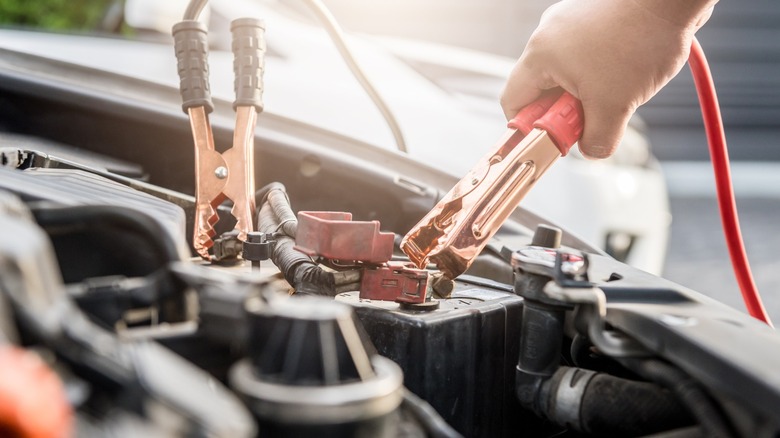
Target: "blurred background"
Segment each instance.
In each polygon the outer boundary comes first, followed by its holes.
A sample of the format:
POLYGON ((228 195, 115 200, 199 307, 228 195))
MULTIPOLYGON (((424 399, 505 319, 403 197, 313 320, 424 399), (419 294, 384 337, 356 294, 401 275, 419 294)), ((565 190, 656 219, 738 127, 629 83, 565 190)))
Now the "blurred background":
MULTIPOLYGON (((776 0, 745 0, 738 2, 721 1, 709 22, 698 35, 711 64, 723 112, 744 236, 756 279, 771 315, 780 321, 780 263, 775 259, 776 246, 780 241, 780 148, 776 143, 780 128, 780 7, 776 0)), ((740 309, 744 309, 730 265, 721 231, 707 146, 692 80, 687 68, 639 113, 645 123, 654 154, 660 159, 670 194, 673 219, 664 276, 740 309)), ((351 32, 418 39, 483 51, 514 58, 520 55, 541 14, 553 1, 543 0, 324 0, 345 29, 351 32)), ((122 2, 111 0, 0 0, 0 22, 13 25, 30 25, 51 29, 94 30, 112 14, 121 12, 122 2)), ((121 22, 116 31, 132 36, 136 31, 121 22)))

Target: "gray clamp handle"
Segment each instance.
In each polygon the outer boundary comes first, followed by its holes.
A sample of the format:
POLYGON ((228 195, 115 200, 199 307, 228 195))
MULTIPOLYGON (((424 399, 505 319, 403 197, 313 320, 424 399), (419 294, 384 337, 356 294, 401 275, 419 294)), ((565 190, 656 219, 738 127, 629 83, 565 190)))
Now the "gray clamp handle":
POLYGON ((173 28, 174 46, 178 63, 177 67, 180 80, 180 91, 182 98, 182 108, 186 114, 190 108, 199 107, 204 107, 207 113, 213 112, 214 107, 212 102, 208 77, 209 73, 208 60, 208 38, 206 26, 198 21, 186 20, 176 24, 173 28))
POLYGON ((262 20, 250 18, 235 19, 231 24, 232 42, 232 49, 234 56, 233 64, 235 77, 234 85, 236 97, 233 105, 234 109, 239 106, 253 106, 261 113, 263 109, 263 102, 262 98, 263 90, 264 57, 266 50, 266 45, 264 37, 265 25, 262 20))

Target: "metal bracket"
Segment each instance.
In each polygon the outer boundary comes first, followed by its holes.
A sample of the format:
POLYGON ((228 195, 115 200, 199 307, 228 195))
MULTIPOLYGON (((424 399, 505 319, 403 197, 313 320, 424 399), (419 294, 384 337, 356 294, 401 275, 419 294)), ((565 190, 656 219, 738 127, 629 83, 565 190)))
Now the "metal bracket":
POLYGON ((577 326, 586 327, 589 339, 604 354, 615 357, 642 356, 649 354, 648 350, 636 341, 626 337, 617 332, 606 329, 606 298, 604 292, 589 281, 588 275, 589 261, 587 254, 576 252, 532 246, 513 253, 512 262, 514 268, 551 279, 543 288, 541 300, 548 303, 558 303, 577 306, 576 310, 577 326))
POLYGON ((623 336, 617 332, 606 329, 606 298, 604 292, 596 287, 565 287, 550 281, 544 288, 544 293, 551 299, 565 303, 577 305, 577 318, 584 322, 587 329, 589 339, 600 351, 609 356, 616 357, 633 357, 650 355, 649 351, 643 346, 634 340, 623 336))

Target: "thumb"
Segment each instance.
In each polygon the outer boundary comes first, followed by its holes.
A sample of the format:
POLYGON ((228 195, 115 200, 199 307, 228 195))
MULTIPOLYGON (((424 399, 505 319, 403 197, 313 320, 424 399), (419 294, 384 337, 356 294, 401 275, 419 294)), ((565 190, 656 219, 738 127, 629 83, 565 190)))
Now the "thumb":
POLYGON ((546 89, 554 88, 557 85, 545 75, 538 73, 521 57, 515 65, 508 79, 500 99, 500 103, 505 116, 507 120, 513 119, 521 109, 535 101, 542 93, 546 89))
POLYGON ((631 107, 623 106, 605 106, 603 102, 594 102, 583 102, 584 122, 583 133, 579 143, 579 148, 582 154, 588 158, 597 159, 607 158, 614 153, 623 137, 628 123, 635 110, 631 107))

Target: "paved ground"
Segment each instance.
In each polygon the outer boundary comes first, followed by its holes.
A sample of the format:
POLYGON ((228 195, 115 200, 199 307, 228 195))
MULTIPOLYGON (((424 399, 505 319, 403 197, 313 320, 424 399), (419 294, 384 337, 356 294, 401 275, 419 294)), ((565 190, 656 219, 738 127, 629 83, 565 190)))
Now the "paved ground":
MULTIPOLYGON (((707 196, 693 197, 674 196, 671 200, 673 219, 669 248, 664 273, 664 277, 744 311, 744 307, 729 260, 722 232, 715 198, 707 196)), ((780 323, 780 230, 780 197, 744 198, 738 198, 738 206, 743 233, 754 276, 770 316, 776 323, 780 323)))

